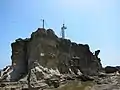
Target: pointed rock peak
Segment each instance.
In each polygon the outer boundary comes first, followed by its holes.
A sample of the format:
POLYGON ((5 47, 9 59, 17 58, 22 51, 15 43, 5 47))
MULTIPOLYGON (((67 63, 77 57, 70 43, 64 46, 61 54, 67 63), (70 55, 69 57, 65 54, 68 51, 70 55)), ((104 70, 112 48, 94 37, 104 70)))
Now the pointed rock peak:
POLYGON ((47 33, 50 34, 56 35, 55 34, 55 32, 51 29, 47 29, 47 33))
POLYGON ((36 31, 31 34, 31 37, 32 39, 38 37, 43 37, 47 35, 47 33, 45 29, 43 28, 38 28, 36 31))
POLYGON ((96 50, 95 53, 95 55, 97 58, 100 52, 100 50, 96 50))
POLYGON ((41 35, 42 34, 47 35, 46 29, 42 28, 38 28, 36 32, 37 33, 41 35))
POLYGON ((54 31, 51 29, 47 29, 47 35, 51 38, 58 38, 54 31))

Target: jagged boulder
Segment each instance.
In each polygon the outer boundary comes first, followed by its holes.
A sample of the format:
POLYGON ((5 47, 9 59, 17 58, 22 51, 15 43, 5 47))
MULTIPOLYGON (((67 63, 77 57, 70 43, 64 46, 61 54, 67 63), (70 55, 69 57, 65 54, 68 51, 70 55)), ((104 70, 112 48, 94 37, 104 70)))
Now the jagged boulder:
POLYGON ((13 70, 12 66, 8 65, 10 66, 7 66, 0 71, 0 82, 5 81, 10 81, 11 75, 10 75, 13 70))
POLYGON ((108 73, 113 73, 119 70, 115 67, 110 66, 106 66, 105 68, 105 72, 108 73))
POLYGON ((95 55, 97 58, 100 52, 100 50, 96 50, 95 53, 95 55))

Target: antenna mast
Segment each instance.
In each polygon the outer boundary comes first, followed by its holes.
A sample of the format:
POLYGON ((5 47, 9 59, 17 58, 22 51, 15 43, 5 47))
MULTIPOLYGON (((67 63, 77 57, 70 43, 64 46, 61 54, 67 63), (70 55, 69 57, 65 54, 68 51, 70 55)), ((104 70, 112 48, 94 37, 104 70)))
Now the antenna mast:
POLYGON ((63 26, 61 28, 62 35, 62 39, 65 39, 65 29, 67 29, 67 26, 66 28, 64 23, 63 26))
POLYGON ((44 19, 42 20, 43 24, 43 30, 44 28, 44 19))
POLYGON ((42 27, 44 30, 45 20, 43 19, 41 19, 42 23, 42 27))

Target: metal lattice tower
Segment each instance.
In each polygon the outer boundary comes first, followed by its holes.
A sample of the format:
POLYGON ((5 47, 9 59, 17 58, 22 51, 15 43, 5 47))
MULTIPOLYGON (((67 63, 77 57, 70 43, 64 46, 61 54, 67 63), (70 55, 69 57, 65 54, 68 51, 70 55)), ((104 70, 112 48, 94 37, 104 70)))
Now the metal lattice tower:
POLYGON ((63 26, 61 28, 62 38, 65 39, 65 29, 67 29, 67 27, 65 27, 64 23, 63 26))

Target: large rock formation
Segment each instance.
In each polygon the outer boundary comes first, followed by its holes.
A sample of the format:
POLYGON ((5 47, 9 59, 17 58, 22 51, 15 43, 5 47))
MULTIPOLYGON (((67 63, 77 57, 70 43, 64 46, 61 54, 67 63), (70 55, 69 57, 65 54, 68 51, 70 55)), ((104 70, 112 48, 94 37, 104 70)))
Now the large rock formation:
POLYGON ((102 68, 102 66, 100 62, 100 58, 98 58, 98 56, 100 52, 100 50, 95 51, 95 54, 93 54, 90 50, 89 46, 87 44, 83 45, 84 44, 79 44, 69 41, 71 40, 59 38, 55 35, 54 31, 50 29, 46 30, 42 28, 38 28, 38 30, 32 33, 30 38, 22 39, 20 38, 11 44, 12 50, 12 57, 11 55, 12 63, 12 71, 10 74, 10 81, 28 81, 28 85, 30 88, 44 86, 49 86, 50 82, 51 83, 55 86, 53 87, 57 87, 59 86, 58 81, 66 79, 73 79, 73 77, 77 77, 76 75, 81 75, 83 76, 78 78, 80 78, 86 80, 86 79, 93 80, 86 76, 87 75, 97 75, 98 73, 102 68), (42 83, 42 84, 40 83, 41 81, 42 83))
POLYGON ((62 89, 71 90, 114 90, 120 90, 120 66, 113 67, 109 66, 102 68, 102 66, 98 57, 100 50, 98 50, 93 53, 90 50, 89 46, 86 44, 78 44, 67 39, 63 39, 56 36, 53 30, 49 29, 47 30, 40 28, 38 28, 38 30, 32 33, 30 38, 22 39, 20 38, 11 44, 12 50, 12 55, 11 57, 12 61, 12 65, 8 66, 7 66, 2 70, 0 70, 0 90, 52 90, 64 90, 62 89), (86 81, 90 81, 91 82, 86 82, 86 81), (62 84, 62 87, 58 87, 61 86, 62 84))
POLYGON ((13 68, 14 70, 11 76, 12 76, 11 80, 18 80, 23 76, 29 72, 34 66, 33 65, 34 62, 36 62, 43 66, 44 67, 49 68, 53 68, 53 69, 57 68, 60 72, 61 73, 69 73, 69 68, 71 68, 76 74, 77 69, 79 69, 82 73, 91 75, 95 75, 102 67, 100 61, 99 57, 98 59, 99 50, 97 51, 97 55, 95 52, 95 55, 91 52, 88 45, 86 43, 85 45, 81 44, 77 44, 73 42, 70 41, 70 40, 58 38, 55 34, 53 30, 49 29, 47 30, 40 28, 38 28, 38 30, 32 33, 31 38, 27 39, 18 39, 11 45, 12 47, 12 64, 14 68, 13 68))

